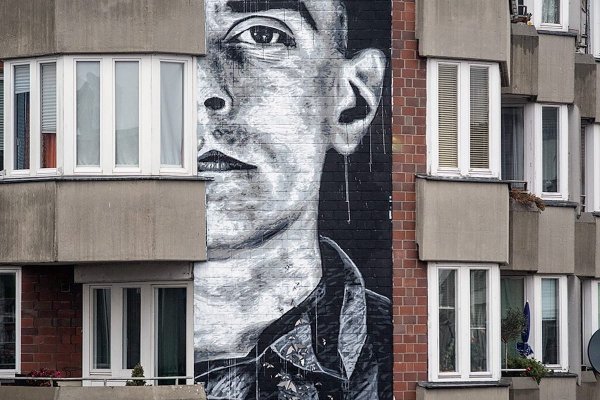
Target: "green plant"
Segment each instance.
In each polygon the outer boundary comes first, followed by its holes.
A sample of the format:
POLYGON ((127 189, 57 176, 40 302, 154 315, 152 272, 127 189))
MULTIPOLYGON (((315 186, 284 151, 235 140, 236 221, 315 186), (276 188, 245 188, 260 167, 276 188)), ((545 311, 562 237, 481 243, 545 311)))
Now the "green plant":
POLYGON ((511 369, 524 369, 522 376, 530 377, 535 380, 539 385, 541 379, 548 375, 550 371, 539 361, 533 358, 517 357, 508 359, 508 367, 511 369))
POLYGON ((525 319, 522 311, 518 309, 511 308, 507 310, 505 317, 501 320, 501 339, 504 344, 505 350, 505 362, 508 363, 508 342, 519 338, 523 330, 525 323, 525 319))
MULTIPOLYGON (((132 378, 143 378, 144 376, 144 372, 143 368, 140 363, 139 363, 134 366, 131 375, 132 378)), ((130 380, 126 382, 126 386, 145 386, 147 381, 143 380, 137 379, 135 380, 130 380)))

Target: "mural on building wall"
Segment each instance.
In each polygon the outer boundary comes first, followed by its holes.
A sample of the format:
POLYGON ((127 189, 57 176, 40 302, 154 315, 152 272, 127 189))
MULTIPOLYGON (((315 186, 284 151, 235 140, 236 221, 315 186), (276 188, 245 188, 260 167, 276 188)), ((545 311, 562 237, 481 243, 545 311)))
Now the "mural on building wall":
POLYGON ((205 382, 210 399, 392 399, 391 248, 390 196, 391 190, 389 51, 391 0, 206 0, 207 55, 198 59, 198 167, 201 175, 215 178, 207 186, 208 262, 195 265, 194 316, 195 373, 197 381, 205 382))

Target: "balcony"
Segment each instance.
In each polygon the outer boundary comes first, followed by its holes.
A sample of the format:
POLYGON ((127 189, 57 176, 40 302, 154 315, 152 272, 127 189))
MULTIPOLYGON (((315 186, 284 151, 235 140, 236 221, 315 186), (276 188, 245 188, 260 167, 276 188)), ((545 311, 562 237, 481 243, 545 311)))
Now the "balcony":
POLYGON ((54 54, 99 53, 172 53, 192 55, 202 55, 205 51, 204 0, 112 0, 100 1, 78 0, 3 0, 2 15, 3 22, 0 26, 0 58, 20 58, 54 54))
POLYGON ((82 399, 92 400, 119 399, 139 400, 148 399, 175 400, 206 400, 206 395, 202 385, 196 385, 192 386, 141 386, 119 387, 19 387, 0 387, 0 398, 7 399, 52 399, 59 400, 82 399))
POLYGON ((510 214, 510 261, 503 269, 515 271, 564 274, 575 273, 575 208, 569 203, 563 204, 547 205, 544 211, 539 210, 534 205, 526 206, 511 201, 510 214))
POLYGON ((508 70, 510 66, 510 14, 508 1, 488 0, 417 0, 417 18, 416 35, 419 40, 419 54, 424 57, 477 60, 500 63, 504 82, 508 77, 508 70))
POLYGON ((418 177, 417 182, 417 238, 420 260, 427 261, 487 262, 507 264, 509 255, 509 202, 508 185, 499 181, 466 181, 425 177, 418 177))
POLYGON ((575 97, 575 44, 575 37, 570 35, 561 35, 538 32, 535 27, 523 24, 511 24, 510 86, 503 87, 503 94, 532 97, 539 102, 572 103, 575 97))
POLYGON ((598 231, 600 227, 598 220, 600 216, 590 213, 582 213, 580 217, 576 222, 575 227, 575 272, 578 276, 587 277, 600 278, 600 236, 598 231))
POLYGON ((197 178, 146 177, 142 178, 114 177, 79 177, 75 178, 48 178, 0 180, 0 264, 11 265, 59 263, 83 264, 92 262, 97 263, 164 261, 181 261, 190 262, 206 260, 205 182, 197 178))

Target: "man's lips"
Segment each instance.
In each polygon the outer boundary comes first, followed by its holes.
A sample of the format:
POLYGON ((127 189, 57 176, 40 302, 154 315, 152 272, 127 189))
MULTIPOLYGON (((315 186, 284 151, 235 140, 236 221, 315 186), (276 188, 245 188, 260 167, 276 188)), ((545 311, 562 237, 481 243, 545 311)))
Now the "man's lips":
POLYGON ((231 171, 254 170, 258 167, 243 162, 228 156, 216 150, 211 150, 199 156, 197 161, 198 167, 198 172, 220 172, 231 171))

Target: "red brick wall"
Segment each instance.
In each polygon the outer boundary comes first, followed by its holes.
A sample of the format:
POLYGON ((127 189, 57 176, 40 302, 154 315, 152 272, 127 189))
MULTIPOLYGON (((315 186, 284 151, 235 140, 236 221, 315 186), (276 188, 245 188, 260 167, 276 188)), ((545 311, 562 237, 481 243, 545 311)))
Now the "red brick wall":
POLYGON ((35 369, 42 368, 55 369, 61 371, 64 377, 81 377, 82 345, 81 285, 73 283, 73 267, 48 266, 50 267, 22 267, 22 331, 21 370, 23 374, 35 369))
POLYGON ((392 41, 393 147, 393 244, 394 270, 393 274, 394 358, 394 393, 396 400, 412 400, 416 398, 415 382, 427 380, 427 277, 425 264, 418 261, 418 255, 415 239, 415 211, 416 207, 415 174, 426 172, 426 134, 425 130, 426 96, 426 61, 418 56, 418 45, 415 35, 415 0, 393 0, 392 41))

